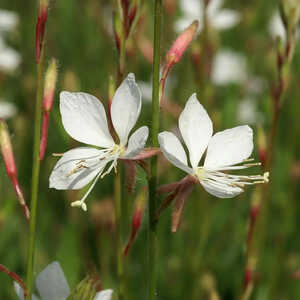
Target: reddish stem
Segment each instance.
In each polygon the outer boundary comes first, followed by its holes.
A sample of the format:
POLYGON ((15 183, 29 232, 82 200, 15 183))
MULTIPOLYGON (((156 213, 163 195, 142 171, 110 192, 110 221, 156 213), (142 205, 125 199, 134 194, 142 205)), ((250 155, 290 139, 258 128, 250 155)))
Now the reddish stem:
POLYGON ((49 121, 49 113, 48 111, 44 111, 43 116, 42 133, 42 135, 40 145, 40 160, 41 162, 44 158, 47 146, 48 135, 49 121))
POLYGON ((21 278, 17 274, 12 271, 11 271, 6 267, 4 265, 0 264, 0 271, 7 274, 15 281, 20 285, 24 292, 24 296, 26 299, 27 294, 27 290, 26 286, 21 278))

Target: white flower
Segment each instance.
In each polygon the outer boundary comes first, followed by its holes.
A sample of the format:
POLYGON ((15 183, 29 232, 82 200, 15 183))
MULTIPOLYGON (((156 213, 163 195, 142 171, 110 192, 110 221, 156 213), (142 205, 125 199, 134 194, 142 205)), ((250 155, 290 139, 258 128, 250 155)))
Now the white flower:
POLYGON ((281 39, 285 40, 285 30, 284 26, 282 22, 282 20, 278 12, 276 12, 272 17, 270 22, 269 25, 269 31, 273 38, 276 38, 278 35, 281 39))
POLYGON ((176 166, 191 175, 199 181, 206 191, 215 196, 221 198, 231 198, 243 192, 244 186, 268 181, 268 172, 262 176, 258 175, 253 176, 231 175, 223 172, 223 171, 244 169, 256 165, 255 163, 248 163, 253 149, 253 134, 250 126, 239 126, 219 132, 212 136, 213 132, 213 127, 212 122, 206 111, 196 98, 196 94, 193 94, 188 101, 184 109, 179 118, 179 127, 180 131, 189 153, 189 159, 191 166, 188 165, 187 157, 184 149, 178 138, 172 133, 167 131, 160 133, 158 137, 161 149, 167 159, 176 166), (207 154, 203 166, 199 166, 200 160, 206 150, 207 154))
POLYGON ((0 9, 0 32, 6 32, 11 31, 16 27, 19 22, 19 16, 14 12, 2 9, 0 9))
MULTIPOLYGON (((42 300, 65 300, 69 296, 71 292, 63 271, 59 263, 57 262, 53 262, 46 267, 36 278, 36 287, 42 300)), ((110 300, 112 296, 113 290, 106 290, 99 292, 95 295, 94 300, 110 300)), ((24 291, 17 282, 14 282, 14 288, 19 300, 24 300, 24 291)), ((38 300, 38 297, 36 295, 32 295, 32 300, 38 300)))
POLYGON ((214 84, 219 85, 224 85, 230 83, 241 83, 245 82, 247 78, 246 61, 244 56, 228 50, 220 50, 214 59, 212 67, 212 80, 214 84))
POLYGON ((19 53, 12 48, 7 46, 3 40, 1 36, 0 37, 0 71, 7 72, 13 72, 19 65, 21 61, 21 58, 19 53))
POLYGON ((3 101, 0 98, 0 118, 4 119, 8 119, 12 117, 17 114, 17 109, 15 105, 14 104, 9 102, 3 101))
MULTIPOLYGON (((214 27, 219 30, 224 29, 230 28, 234 26, 239 22, 240 18, 239 13, 229 9, 222 9, 223 0, 211 0, 208 6, 207 10, 207 14, 208 22, 214 27)), ((196 0, 180 0, 179 4, 184 15, 175 24, 175 29, 177 32, 181 32, 185 29, 195 20, 199 20, 199 26, 198 30, 201 30, 203 27, 203 19, 204 1, 196 0)))
POLYGON ((62 92, 60 95, 60 110, 62 117, 62 122, 65 129, 71 137, 83 143, 102 148, 102 149, 91 147, 79 147, 66 152, 56 164, 50 176, 50 188, 55 188, 60 190, 71 189, 81 189, 93 180, 92 184, 82 199, 71 204, 73 206, 78 206, 85 210, 87 209, 85 200, 99 178, 103 178, 107 174, 114 168, 116 169, 118 159, 133 159, 144 147, 148 137, 148 127, 144 126, 135 131, 128 140, 129 134, 136 123, 141 111, 141 94, 133 74, 129 74, 117 90, 113 98, 111 109, 111 116, 113 125, 120 142, 116 143, 109 132, 105 111, 101 102, 94 96, 84 93, 76 93, 62 92), (108 168, 105 167, 110 164, 108 168))
POLYGON ((237 110, 237 118, 239 122, 253 124, 258 123, 262 123, 263 119, 263 118, 262 114, 258 111, 257 104, 257 99, 251 97, 247 97, 243 99, 242 99, 238 105, 237 110))

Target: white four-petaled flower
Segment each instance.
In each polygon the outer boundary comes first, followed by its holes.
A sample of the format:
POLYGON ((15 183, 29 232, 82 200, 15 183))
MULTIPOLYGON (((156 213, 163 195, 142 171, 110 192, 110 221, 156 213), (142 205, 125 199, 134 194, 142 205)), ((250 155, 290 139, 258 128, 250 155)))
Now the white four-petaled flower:
POLYGON ((253 136, 252 129, 248 126, 239 126, 219 132, 212 136, 213 132, 213 127, 212 122, 206 111, 196 98, 196 94, 193 94, 186 103, 185 108, 179 118, 179 128, 183 139, 188 149, 190 165, 188 163, 185 151, 180 141, 173 133, 165 131, 159 134, 159 141, 161 149, 167 159, 173 164, 184 171, 193 176, 199 181, 206 191, 215 196, 221 198, 231 198, 243 192, 244 186, 268 181, 268 174, 251 176, 235 175, 226 174, 223 171, 244 169, 258 164, 248 162, 253 149, 253 136), (203 166, 198 165, 205 151, 207 151, 203 166))
MULTIPOLYGON (((36 278, 36 287, 42 300, 65 300, 71 293, 71 291, 62 269, 58 262, 53 262, 46 267, 36 278)), ((112 295, 113 291, 111 289, 107 289, 96 293, 94 300, 111 300, 112 295)), ((14 281, 14 288, 19 300, 24 300, 24 291, 18 283, 14 281)), ((38 300, 38 297, 36 295, 32 295, 32 300, 38 300)))
POLYGON ((63 154, 62 158, 56 164, 50 176, 50 187, 63 190, 70 189, 80 189, 92 181, 94 181, 82 199, 78 201, 73 202, 71 206, 78 206, 85 210, 87 209, 85 200, 99 178, 103 178, 107 174, 114 168, 116 169, 118 159, 132 160, 144 147, 148 137, 148 127, 144 126, 138 129, 128 138, 131 131, 136 123, 141 111, 141 94, 133 74, 129 74, 119 87, 116 92, 113 98, 111 108, 111 117, 114 128, 119 138, 119 143, 115 142, 109 131, 105 110, 101 102, 94 96, 84 93, 76 93, 62 92, 60 95, 60 110, 62 118, 62 122, 65 129, 71 137, 83 143, 92 145, 102 148, 88 147, 81 147, 73 149, 63 154))

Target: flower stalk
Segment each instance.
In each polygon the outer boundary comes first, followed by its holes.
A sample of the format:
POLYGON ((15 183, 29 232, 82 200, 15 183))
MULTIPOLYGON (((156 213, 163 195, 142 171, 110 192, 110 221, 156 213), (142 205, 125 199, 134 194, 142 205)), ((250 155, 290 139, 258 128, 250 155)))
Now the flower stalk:
POLYGON ((36 28, 36 51, 37 73, 37 85, 35 111, 34 134, 33 157, 32 179, 31 194, 31 205, 30 209, 31 213, 29 235, 29 240, 27 258, 27 273, 26 282, 28 293, 25 300, 31 300, 33 285, 33 275, 34 257, 35 247, 36 225, 37 206, 39 182, 40 168, 40 155, 41 123, 42 107, 43 85, 43 78, 44 40, 47 17, 48 6, 49 4, 47 0, 41 0, 39 4, 39 13, 36 28))
MULTIPOLYGON (((154 300, 156 297, 156 271, 157 263, 156 259, 157 255, 157 223, 156 219, 157 201, 156 191, 158 179, 157 176, 158 165, 156 155, 151 160, 151 165, 150 172, 151 176, 149 182, 149 226, 148 249, 148 300, 154 300)), ((153 65, 153 76, 152 107, 152 118, 151 139, 152 147, 158 147, 159 117, 159 87, 160 73, 159 75, 160 68, 161 44, 160 46, 161 38, 161 30, 162 8, 162 0, 156 0, 154 10, 154 42, 153 65)))
MULTIPOLYGON (((261 143, 264 152, 259 151, 260 156, 263 155, 265 161, 264 166, 264 170, 272 170, 273 158, 275 150, 275 144, 280 114, 285 98, 285 94, 289 85, 290 73, 290 68, 296 43, 296 27, 300 19, 300 7, 299 3, 291 1, 282 1, 280 3, 281 17, 285 28, 286 40, 282 41, 277 37, 277 51, 276 55, 277 61, 277 77, 272 94, 272 102, 273 112, 271 130, 268 137, 268 147, 266 150, 264 136, 261 143)), ((244 275, 244 286, 241 299, 246 300, 250 298, 254 287, 254 280, 256 268, 259 257, 259 248, 263 238, 263 231, 269 200, 269 186, 257 188, 253 196, 249 216, 249 221, 247 241, 247 260, 244 275)))
POLYGON ((17 174, 17 168, 15 163, 13 151, 6 123, 2 120, 0 118, 0 146, 5 166, 7 174, 9 177, 13 185, 23 212, 27 221, 29 222, 30 218, 30 213, 25 201, 22 190, 21 189, 18 181, 17 174))

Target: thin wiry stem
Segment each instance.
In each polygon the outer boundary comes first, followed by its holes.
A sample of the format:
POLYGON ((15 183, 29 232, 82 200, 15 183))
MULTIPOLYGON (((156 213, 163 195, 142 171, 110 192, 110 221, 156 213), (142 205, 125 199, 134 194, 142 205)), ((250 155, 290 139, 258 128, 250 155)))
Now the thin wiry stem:
MULTIPOLYGON (((266 186, 257 187, 254 193, 251 206, 249 218, 249 226, 247 240, 247 260, 244 275, 244 285, 240 300, 246 300, 250 299, 254 286, 254 277, 259 256, 259 252, 264 236, 265 224, 268 212, 270 186, 266 184, 266 186)), ((275 152, 275 145, 279 119, 282 106, 283 106, 285 95, 288 85, 288 79, 287 72, 289 73, 290 66, 293 56, 295 44, 295 30, 286 32, 286 39, 284 51, 278 50, 277 48, 277 81, 272 94, 273 114, 272 119, 271 130, 269 134, 267 154, 267 158, 264 167, 266 171, 271 172, 273 164, 273 159, 275 152)))
POLYGON ((122 194, 121 169, 119 165, 117 168, 117 172, 115 176, 114 183, 115 216, 116 228, 116 240, 117 262, 117 271, 119 283, 119 300, 123 300, 125 299, 124 290, 125 286, 124 285, 124 268, 122 250, 123 249, 122 242, 122 236, 121 232, 122 224, 122 211, 121 209, 122 205, 121 200, 122 202, 122 194))
MULTIPOLYGON (((156 297, 156 271, 157 263, 156 259, 157 253, 157 224, 156 220, 157 200, 156 196, 157 180, 157 158, 155 155, 151 160, 151 175, 149 183, 149 226, 148 249, 148 255, 149 259, 148 264, 148 300, 154 300, 156 297)), ((151 141, 153 147, 158 147, 158 138, 157 138, 159 130, 159 103, 160 59, 161 22, 162 14, 162 0, 155 0, 154 17, 154 43, 153 66, 153 82, 152 105, 152 120, 151 141)))
POLYGON ((30 209, 31 213, 28 251, 27 272, 27 276, 26 281, 28 293, 26 299, 27 300, 31 300, 32 291, 33 283, 33 273, 34 257, 35 247, 36 225, 37 206, 39 182, 40 166, 39 154, 40 148, 40 137, 41 121, 42 105, 43 79, 43 49, 42 52, 39 63, 37 65, 37 84, 36 103, 35 112, 34 135, 33 160, 32 180, 31 199, 31 205, 30 209))

